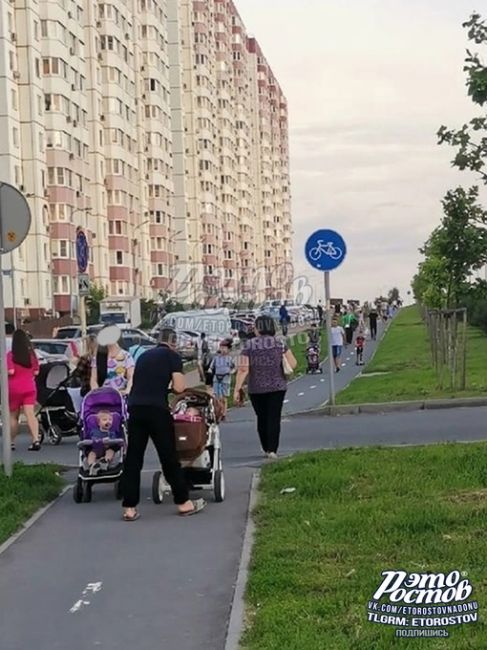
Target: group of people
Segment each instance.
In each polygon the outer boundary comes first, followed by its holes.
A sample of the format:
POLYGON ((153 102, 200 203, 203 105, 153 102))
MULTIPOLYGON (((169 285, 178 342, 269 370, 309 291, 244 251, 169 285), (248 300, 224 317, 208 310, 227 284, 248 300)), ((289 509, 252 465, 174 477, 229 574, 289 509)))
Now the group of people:
MULTIPOLYGON (((128 426, 128 442, 121 484, 123 499, 123 520, 132 522, 140 517, 137 508, 140 498, 140 479, 146 447, 150 437, 153 441, 160 460, 164 475, 171 488, 179 514, 186 516, 200 512, 206 506, 203 499, 190 500, 185 477, 177 455, 174 425, 169 404, 169 392, 180 393, 186 389, 182 360, 176 350, 177 336, 173 329, 161 330, 158 346, 143 352, 136 360, 116 342, 104 347, 98 346, 96 337, 90 336, 86 339, 85 353, 78 359, 74 373, 78 378, 82 396, 99 387, 111 387, 127 397, 129 415, 128 426)), ((249 398, 257 418, 257 430, 263 452, 268 459, 276 458, 279 445, 282 409, 287 387, 286 369, 294 369, 298 363, 283 339, 277 335, 275 321, 269 316, 262 315, 255 320, 255 337, 247 341, 238 358, 232 357, 229 342, 223 341, 216 355, 212 356, 203 335, 199 357, 205 382, 221 405, 222 416, 226 415, 227 402, 232 386, 231 377, 235 374, 234 401, 237 406, 243 404, 246 384, 249 398)), ((29 450, 36 451, 40 450, 39 425, 34 410, 37 399, 36 378, 39 372, 39 364, 28 335, 21 329, 13 333, 11 349, 7 355, 9 378, 9 401, 12 430, 12 448, 14 449, 19 427, 19 414, 24 409, 32 439, 29 450)), ((102 469, 109 464, 111 451, 92 449, 87 458, 90 468, 102 469)), ((98 419, 99 439, 110 438, 111 417, 109 413, 100 413, 98 419)))

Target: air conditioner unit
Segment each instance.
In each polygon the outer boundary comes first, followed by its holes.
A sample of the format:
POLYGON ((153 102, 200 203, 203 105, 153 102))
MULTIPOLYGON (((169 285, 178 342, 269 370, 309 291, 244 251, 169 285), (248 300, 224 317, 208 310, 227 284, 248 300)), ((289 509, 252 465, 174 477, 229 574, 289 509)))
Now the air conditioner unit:
POLYGON ((74 158, 74 154, 72 153, 70 153, 69 158, 71 160, 75 159, 74 158))
POLYGON ((16 42, 17 38, 16 40, 16 35, 13 31, 10 36, 10 38, 12 42, 16 42))
POLYGON ((100 121, 105 121, 105 117, 102 113, 102 115, 100 115, 100 121))
POLYGON ((20 76, 20 72, 16 71, 14 71, 13 74, 13 78, 15 79, 19 79, 21 75, 20 76))
POLYGON ((75 53, 75 51, 73 47, 70 47, 69 52, 72 57, 75 53))
POLYGON ((76 127, 77 125, 77 121, 75 120, 73 120, 73 127, 76 127))
POLYGON ((99 54, 98 52, 98 59, 100 62, 103 58, 101 51, 99 54))
POLYGON ((69 10, 67 13, 67 17, 70 19, 72 18, 72 14, 69 10))
POLYGON ((71 86, 71 90, 74 91, 76 90, 76 88, 75 84, 72 84, 71 86))
POLYGON ((24 298, 24 306, 26 306, 30 305, 30 299, 28 298, 24 298))
POLYGON ((76 191, 76 196, 77 198, 81 197, 81 193, 78 189, 78 191, 76 191))
POLYGON ((125 39, 128 40, 130 39, 130 36, 128 32, 125 34, 125 39))
POLYGON ((102 22, 101 21, 97 21, 96 23, 96 27, 99 28, 101 28, 102 24, 102 22))

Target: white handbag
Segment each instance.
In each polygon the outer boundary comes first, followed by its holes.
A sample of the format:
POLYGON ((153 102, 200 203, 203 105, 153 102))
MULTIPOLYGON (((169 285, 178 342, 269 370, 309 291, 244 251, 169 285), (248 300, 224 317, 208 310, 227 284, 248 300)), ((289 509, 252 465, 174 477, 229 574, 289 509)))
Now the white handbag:
POLYGON ((293 370, 287 359, 285 355, 283 355, 282 360, 282 366, 283 372, 286 378, 290 378, 293 374, 293 370))

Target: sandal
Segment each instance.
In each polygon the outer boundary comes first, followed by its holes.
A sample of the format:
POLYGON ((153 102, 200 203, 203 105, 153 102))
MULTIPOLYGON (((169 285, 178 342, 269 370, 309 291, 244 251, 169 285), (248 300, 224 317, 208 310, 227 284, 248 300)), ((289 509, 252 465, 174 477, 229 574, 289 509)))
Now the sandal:
POLYGON ((28 447, 28 451, 40 451, 41 447, 41 445, 39 441, 35 441, 28 447))
POLYGON ((137 511, 135 511, 134 515, 129 515, 125 513, 123 515, 123 521, 128 522, 133 522, 139 519, 140 517, 140 513, 137 511))
POLYGON ((185 517, 194 515, 200 512, 206 507, 207 503, 204 499, 197 499, 193 501, 193 509, 188 511, 183 512, 179 511, 179 516, 185 517))

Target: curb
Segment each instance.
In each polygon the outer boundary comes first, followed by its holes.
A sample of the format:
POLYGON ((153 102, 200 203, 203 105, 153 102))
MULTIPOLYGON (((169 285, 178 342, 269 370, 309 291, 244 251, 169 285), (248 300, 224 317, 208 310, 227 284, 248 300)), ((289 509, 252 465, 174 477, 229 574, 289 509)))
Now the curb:
POLYGON ((9 537, 4 543, 0 545, 0 556, 33 526, 39 519, 71 489, 72 485, 70 484, 65 486, 58 496, 45 506, 41 508, 22 525, 21 529, 9 537))
POLYGON ((482 397, 474 398, 443 399, 419 401, 406 401, 382 403, 358 404, 331 406, 326 405, 319 408, 300 412, 287 415, 286 417, 293 418, 307 416, 316 416, 321 415, 334 417, 367 414, 384 414, 398 412, 406 412, 440 410, 445 410, 458 408, 487 407, 487 398, 482 397))
POLYGON ((243 630, 244 624, 245 604, 244 599, 255 532, 255 525, 252 518, 252 514, 255 508, 257 501, 257 491, 260 480, 260 469, 253 474, 251 484, 246 526, 245 531, 239 567, 232 602, 224 650, 238 650, 240 646, 240 640, 243 630))

